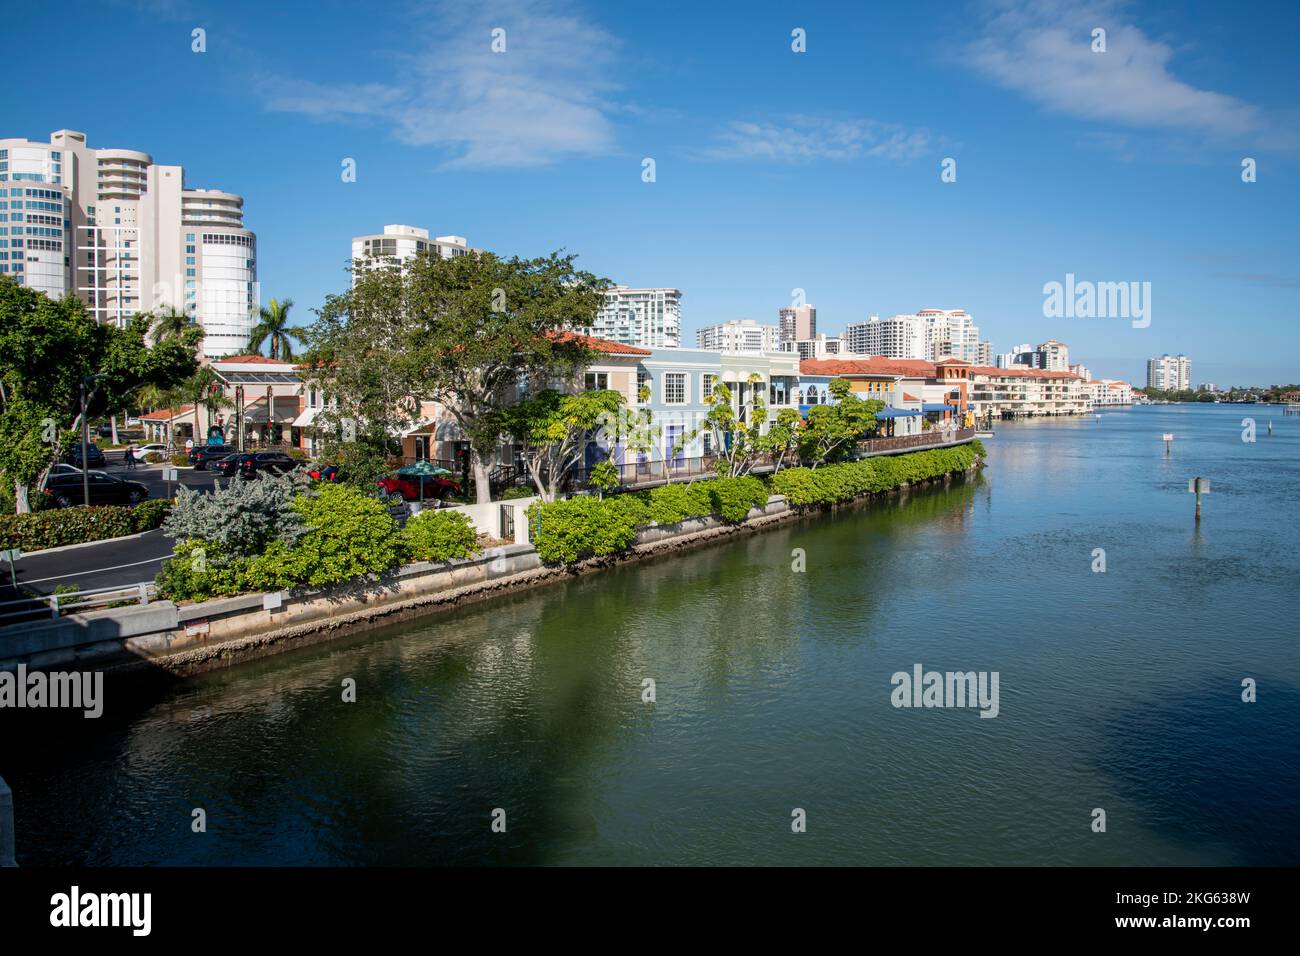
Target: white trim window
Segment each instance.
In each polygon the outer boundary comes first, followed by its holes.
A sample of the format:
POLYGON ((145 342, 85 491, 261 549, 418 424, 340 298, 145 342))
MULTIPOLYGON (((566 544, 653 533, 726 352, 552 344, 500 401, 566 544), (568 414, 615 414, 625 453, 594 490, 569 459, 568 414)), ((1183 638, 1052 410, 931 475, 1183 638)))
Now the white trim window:
POLYGON ((683 372, 665 372, 664 377, 664 392, 663 403, 669 405, 686 404, 687 400, 688 376, 683 372))
POLYGON ((700 378, 701 382, 701 403, 708 404, 711 397, 717 384, 718 376, 712 373, 702 373, 700 378))

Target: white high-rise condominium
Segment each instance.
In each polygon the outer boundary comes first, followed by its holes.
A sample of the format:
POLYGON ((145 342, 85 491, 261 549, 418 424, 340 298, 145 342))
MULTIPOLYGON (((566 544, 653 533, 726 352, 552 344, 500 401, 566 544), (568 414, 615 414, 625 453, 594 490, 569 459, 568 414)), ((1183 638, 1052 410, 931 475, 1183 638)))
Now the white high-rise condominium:
POLYGON ((1056 340, 1049 340, 1038 345, 1036 349, 1037 360, 1033 363, 1034 367, 1041 368, 1048 371, 1068 371, 1070 366, 1068 346, 1056 340))
POLYGON ((777 351, 779 347, 779 331, 777 326, 760 324, 752 319, 743 319, 728 321, 697 330, 697 347, 704 350, 732 352, 760 352, 777 351))
POLYGON ((874 314, 868 321, 847 325, 844 336, 848 353, 920 360, 926 358, 924 321, 915 315, 897 315, 884 320, 874 314))
POLYGON ((402 264, 428 249, 443 259, 464 255, 471 251, 464 237, 448 235, 431 238, 427 229, 401 224, 384 225, 383 233, 353 237, 351 242, 352 258, 355 267, 362 270, 402 264))
POLYGON ((633 288, 616 285, 606 291, 604 301, 591 325, 577 330, 583 333, 623 344, 644 348, 680 348, 681 291, 670 288, 633 288))
POLYGON ((1149 359, 1147 365, 1147 387, 1168 391, 1190 390, 1191 386, 1191 360, 1184 355, 1172 356, 1165 354, 1158 358, 1149 359))
POLYGON ((189 316, 204 328, 203 353, 210 358, 244 351, 254 322, 252 312, 257 302, 256 235, 243 227, 243 198, 223 191, 185 188, 183 167, 157 165, 149 154, 133 150, 90 148, 84 133, 63 129, 52 133, 48 143, 15 138, 0 140, 0 193, 7 201, 7 210, 0 211, 0 270, 53 297, 74 293, 98 321, 122 325, 139 312, 173 308, 189 316))
POLYGON ((963 310, 925 309, 916 314, 924 323, 925 360, 938 361, 948 357, 977 363, 979 359, 979 331, 972 318, 963 310))
POLYGON ((779 309, 779 342, 790 342, 815 339, 817 335, 816 326, 816 308, 810 304, 779 309))

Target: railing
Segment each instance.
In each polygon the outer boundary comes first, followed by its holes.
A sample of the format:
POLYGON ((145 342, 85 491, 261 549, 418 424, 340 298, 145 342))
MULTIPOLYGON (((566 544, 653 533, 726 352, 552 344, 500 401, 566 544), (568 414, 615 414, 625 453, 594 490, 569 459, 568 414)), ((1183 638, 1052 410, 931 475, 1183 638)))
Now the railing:
POLYGON ((98 608, 131 604, 143 606, 149 604, 151 599, 157 595, 153 582, 141 582, 133 585, 45 595, 34 595, 22 599, 0 602, 0 626, 15 622, 8 619, 29 620, 40 617, 58 619, 65 613, 77 613, 98 608))
POLYGON ((971 428, 950 429, 946 430, 935 428, 917 435, 899 436, 864 440, 855 444, 858 455, 868 455, 882 452, 915 448, 922 448, 975 438, 975 429, 971 428))

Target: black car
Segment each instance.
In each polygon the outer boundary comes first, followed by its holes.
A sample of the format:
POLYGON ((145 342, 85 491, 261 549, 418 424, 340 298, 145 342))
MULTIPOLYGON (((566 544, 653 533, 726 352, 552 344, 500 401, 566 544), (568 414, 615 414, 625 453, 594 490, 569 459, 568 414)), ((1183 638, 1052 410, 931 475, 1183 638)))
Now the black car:
POLYGON ((244 452, 230 455, 212 463, 214 469, 218 469, 226 478, 237 476, 245 478, 251 478, 262 472, 273 474, 283 474, 297 467, 300 463, 284 452, 244 452))
POLYGON ((189 459, 196 470, 205 470, 209 464, 230 456, 236 452, 231 446, 216 444, 194 445, 189 454, 189 459))
MULTIPOLYGON (((101 449, 92 442, 87 445, 87 458, 88 466, 92 468, 106 466, 106 459, 101 449)), ((80 442, 73 444, 64 457, 65 462, 80 467, 82 466, 81 458, 82 448, 80 442)))
MULTIPOLYGON (((86 474, 90 505, 106 505, 137 504, 149 498, 148 488, 139 482, 123 480, 101 471, 91 471, 86 474)), ((43 491, 60 508, 83 504, 84 500, 82 474, 65 474, 51 475, 43 491)))

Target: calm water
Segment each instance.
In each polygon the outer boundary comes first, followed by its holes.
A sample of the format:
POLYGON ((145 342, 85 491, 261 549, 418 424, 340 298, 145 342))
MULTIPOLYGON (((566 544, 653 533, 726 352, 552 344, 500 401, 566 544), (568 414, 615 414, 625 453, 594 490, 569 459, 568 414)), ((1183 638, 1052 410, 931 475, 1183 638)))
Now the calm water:
POLYGON ((1263 407, 1178 406, 1000 426, 980 479, 797 525, 158 689, 133 705, 113 695, 104 719, 14 723, 0 739, 0 772, 15 790, 20 864, 614 863, 619 864, 1300 864, 1300 659, 1294 600, 1300 580, 1300 420, 1263 407), (970 710, 894 710, 889 676, 918 662, 939 670, 998 670, 1001 714, 991 721, 970 710), (1214 481, 1199 532, 1185 482, 1198 473, 1214 481), (1240 702, 1242 677, 1258 680, 1258 703, 1240 702), (206 808, 208 833, 190 832, 191 808, 206 808), (1259 441, 1242 443, 1240 420, 1257 418, 1259 441), (1090 832, 1092 808, 1107 810, 1108 833, 1090 832), (355 678, 359 702, 341 703, 340 681, 355 678), (791 833, 791 809, 807 810, 808 832, 791 833), (507 833, 489 831, 494 807, 507 810, 507 833), (657 681, 657 703, 640 702, 644 677, 657 681), (807 573, 791 573, 793 548, 806 550, 807 573), (1106 549, 1107 573, 1091 572, 1094 548, 1106 549), (1169 458, 1158 437, 1167 429, 1178 435, 1169 458))

